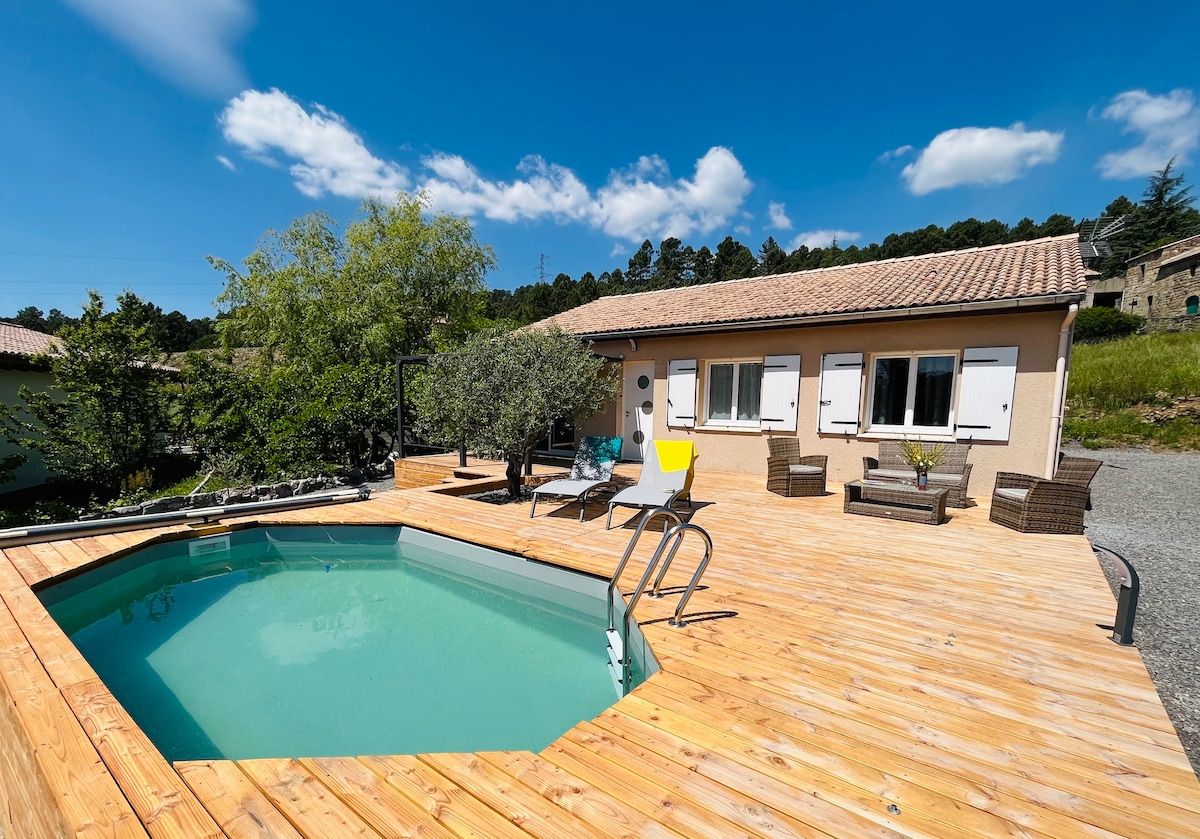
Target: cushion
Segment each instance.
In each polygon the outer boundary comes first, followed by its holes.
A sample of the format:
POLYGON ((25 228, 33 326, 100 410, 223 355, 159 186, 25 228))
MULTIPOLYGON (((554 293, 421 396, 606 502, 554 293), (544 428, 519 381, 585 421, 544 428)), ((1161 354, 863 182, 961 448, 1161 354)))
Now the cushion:
POLYGON ((1014 501, 1020 503, 1024 502, 1028 494, 1029 489, 1021 488, 996 488, 994 494, 1008 500, 1014 501))
POLYGON ((915 481, 916 475, 915 470, 907 469, 902 470, 894 469, 884 469, 870 469, 868 472, 868 478, 875 479, 886 479, 915 481))
POLYGON ((799 464, 789 465, 789 474, 819 474, 824 471, 822 468, 815 466, 799 464))

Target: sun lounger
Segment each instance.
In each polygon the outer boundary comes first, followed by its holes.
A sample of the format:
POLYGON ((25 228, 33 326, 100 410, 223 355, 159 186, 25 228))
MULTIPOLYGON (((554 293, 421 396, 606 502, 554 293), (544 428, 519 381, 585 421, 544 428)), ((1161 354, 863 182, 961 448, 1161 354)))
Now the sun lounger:
POLYGON ((535 514, 539 495, 570 497, 580 502, 580 521, 583 521, 588 492, 611 483, 613 470, 620 453, 622 437, 590 436, 582 439, 579 444, 569 476, 564 479, 554 480, 532 489, 533 501, 531 509, 531 519, 535 514))
POLYGON ((678 497, 687 497, 690 505, 690 491, 697 454, 694 444, 689 441, 654 441, 650 457, 644 462, 638 483, 619 492, 610 500, 606 529, 610 529, 614 507, 621 506, 640 508, 670 506, 678 497))

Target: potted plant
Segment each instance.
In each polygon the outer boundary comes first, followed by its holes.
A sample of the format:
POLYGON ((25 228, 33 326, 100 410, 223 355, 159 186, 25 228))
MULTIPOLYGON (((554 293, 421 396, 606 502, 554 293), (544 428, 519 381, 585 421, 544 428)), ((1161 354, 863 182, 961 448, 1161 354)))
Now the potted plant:
POLYGON ((941 463, 945 456, 945 447, 941 444, 933 444, 928 450, 918 441, 913 441, 906 439, 900 442, 902 456, 906 463, 914 469, 917 477, 916 482, 917 489, 926 491, 928 480, 928 471, 941 463))

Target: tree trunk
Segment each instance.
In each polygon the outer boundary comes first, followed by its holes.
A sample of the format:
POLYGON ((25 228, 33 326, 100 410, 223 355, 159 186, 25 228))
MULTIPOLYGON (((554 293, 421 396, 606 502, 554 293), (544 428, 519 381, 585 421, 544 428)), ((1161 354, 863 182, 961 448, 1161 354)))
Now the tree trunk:
POLYGON ((522 480, 521 472, 523 464, 524 458, 522 454, 510 454, 507 461, 506 474, 510 496, 515 499, 519 497, 521 488, 522 480))

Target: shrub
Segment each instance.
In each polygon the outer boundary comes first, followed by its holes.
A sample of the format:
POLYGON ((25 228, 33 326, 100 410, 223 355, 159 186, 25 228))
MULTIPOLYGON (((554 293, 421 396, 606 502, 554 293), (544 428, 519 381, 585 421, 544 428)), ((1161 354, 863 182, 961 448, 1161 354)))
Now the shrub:
POLYGON ((1074 340, 1079 343, 1094 343, 1113 340, 1138 333, 1142 330, 1145 321, 1143 317, 1106 307, 1092 307, 1082 309, 1078 312, 1074 326, 1074 340))

